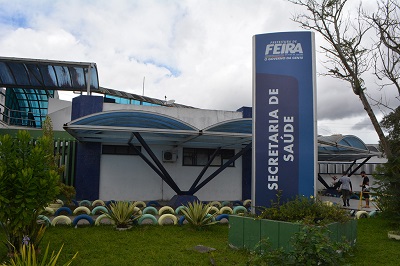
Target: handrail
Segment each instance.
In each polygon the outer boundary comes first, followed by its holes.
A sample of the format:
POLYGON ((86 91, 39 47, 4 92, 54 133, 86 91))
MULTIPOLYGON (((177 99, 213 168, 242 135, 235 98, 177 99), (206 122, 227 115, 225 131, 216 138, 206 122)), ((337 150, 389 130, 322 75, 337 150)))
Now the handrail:
POLYGON ((32 127, 36 128, 37 127, 35 118, 33 113, 28 111, 24 111, 11 109, 0 103, 0 118, 6 125, 11 126, 15 125, 16 126, 21 126, 32 127))

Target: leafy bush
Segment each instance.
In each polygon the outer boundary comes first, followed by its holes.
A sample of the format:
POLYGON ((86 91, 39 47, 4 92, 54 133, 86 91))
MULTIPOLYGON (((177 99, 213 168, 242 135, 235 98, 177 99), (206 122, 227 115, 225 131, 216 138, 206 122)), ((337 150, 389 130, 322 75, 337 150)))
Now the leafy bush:
POLYGON ((216 223, 216 222, 212 220, 214 219, 217 214, 217 213, 210 214, 209 211, 211 205, 209 204, 204 204, 201 202, 195 201, 192 203, 189 202, 185 209, 184 207, 181 211, 185 217, 186 221, 192 226, 200 228, 206 226, 211 225, 216 223))
POLYGON ((5 232, 8 241, 6 244, 8 248, 9 252, 14 252, 14 247, 19 247, 24 236, 33 239, 37 238, 37 233, 40 232, 35 224, 38 214, 50 202, 54 200, 59 191, 58 184, 60 176, 57 168, 54 163, 53 146, 53 142, 52 138, 45 135, 34 142, 27 131, 18 131, 16 138, 6 135, 0 136, 0 221, 5 232))
POLYGON ((346 255, 350 253, 350 245, 345 242, 347 241, 339 242, 332 242, 329 238, 328 234, 329 232, 326 227, 314 226, 305 225, 301 230, 292 237, 291 243, 294 248, 291 252, 284 251, 282 247, 274 250, 270 250, 268 241, 265 241, 259 244, 267 247, 262 250, 269 250, 260 254, 254 253, 250 260, 249 264, 253 265, 325 265, 330 266, 341 265, 344 261, 346 255))
MULTIPOLYGON (((63 247, 63 245, 60 249, 55 255, 54 250, 49 257, 49 243, 41 260, 41 261, 37 258, 35 247, 32 243, 28 245, 23 245, 20 249, 20 254, 15 254, 15 256, 11 258, 9 262, 1 264, 0 266, 53 266, 57 265, 58 259, 63 247)), ((76 253, 71 260, 64 264, 64 266, 69 266, 76 257, 78 253, 76 253)))
POLYGON ((258 207, 261 212, 258 216, 258 218, 291 222, 297 222, 305 224, 316 224, 321 225, 336 222, 340 222, 342 223, 350 220, 350 216, 348 215, 347 211, 342 209, 338 206, 330 206, 322 202, 321 200, 313 198, 308 198, 303 196, 299 196, 280 205, 280 198, 278 193, 278 200, 272 204, 270 208, 258 207))
POLYGON ((127 228, 132 225, 135 220, 139 219, 141 215, 138 213, 140 212, 135 209, 135 205, 129 202, 123 201, 115 201, 117 202, 113 202, 107 207, 108 209, 108 213, 104 213, 108 218, 114 222, 117 228, 127 228))

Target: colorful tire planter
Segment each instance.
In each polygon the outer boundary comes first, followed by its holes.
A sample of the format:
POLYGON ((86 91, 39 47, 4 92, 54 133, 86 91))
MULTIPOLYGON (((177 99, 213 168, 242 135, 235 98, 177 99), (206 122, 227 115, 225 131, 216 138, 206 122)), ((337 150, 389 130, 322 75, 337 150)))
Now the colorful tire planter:
MULTIPOLYGON (((272 249, 276 249, 281 247, 286 251, 292 251, 291 240, 295 233, 300 232, 303 225, 298 223, 294 223, 262 219, 258 219, 251 217, 247 217, 235 215, 229 215, 229 233, 228 240, 231 247, 250 250, 253 251, 260 251, 261 246, 259 245, 261 240, 269 240, 272 249)), ((343 236, 347 240, 350 245, 355 246, 357 235, 357 219, 353 219, 347 222, 343 223, 336 222, 327 225, 329 232, 329 236, 332 241, 338 242, 342 241, 343 236)))

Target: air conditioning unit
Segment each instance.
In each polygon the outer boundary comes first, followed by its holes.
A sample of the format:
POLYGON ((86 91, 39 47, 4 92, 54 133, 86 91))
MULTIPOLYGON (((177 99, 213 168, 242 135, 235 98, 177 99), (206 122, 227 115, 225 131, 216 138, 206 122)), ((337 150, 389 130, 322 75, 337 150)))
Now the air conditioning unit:
POLYGON ((165 150, 164 152, 163 150, 162 156, 163 162, 176 162, 177 160, 177 152, 175 151, 169 150, 165 150))

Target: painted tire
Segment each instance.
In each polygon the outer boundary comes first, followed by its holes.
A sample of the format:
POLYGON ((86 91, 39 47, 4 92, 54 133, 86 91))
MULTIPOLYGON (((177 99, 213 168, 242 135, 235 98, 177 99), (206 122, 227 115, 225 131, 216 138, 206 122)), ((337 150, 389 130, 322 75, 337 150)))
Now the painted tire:
POLYGON ((155 207, 151 206, 148 206, 144 208, 142 212, 144 216, 144 214, 149 214, 158 215, 158 211, 155 207))
POLYGON ((139 214, 137 215, 142 215, 142 211, 138 206, 137 208, 135 205, 133 214, 135 215, 139 214))
POLYGON ((50 219, 46 216, 44 215, 38 215, 37 220, 40 220, 45 222, 46 226, 49 226, 51 223, 50 219))
POLYGON ((149 201, 147 204, 147 206, 160 207, 161 205, 156 201, 149 201))
POLYGON ((64 203, 61 199, 57 199, 56 201, 57 203, 62 205, 63 207, 64 203))
POLYGON ((98 200, 93 201, 92 204, 93 207, 98 206, 105 206, 105 204, 103 200, 98 199, 98 200))
POLYGON ((182 205, 182 206, 177 207, 175 210, 175 214, 177 215, 184 214, 180 211, 183 209, 187 209, 187 207, 182 205))
POLYGON ((72 215, 72 210, 68 207, 62 207, 58 209, 56 209, 58 210, 54 212, 54 216, 59 216, 62 212, 66 212, 68 215, 72 215))
POLYGON ((62 215, 60 215, 56 217, 52 220, 51 224, 52 226, 56 226, 56 225, 59 221, 63 221, 65 224, 70 225, 72 223, 70 218, 68 216, 62 215))
POLYGON ((356 214, 356 218, 359 219, 363 218, 367 218, 369 217, 367 212, 365 211, 358 211, 356 214))
POLYGON ((91 206, 92 205, 91 201, 87 200, 83 200, 79 202, 79 206, 91 206))
POLYGON ((73 223, 74 226, 76 226, 79 221, 83 219, 88 221, 90 225, 93 225, 94 221, 89 215, 85 214, 80 214, 82 215, 79 215, 74 219, 72 223, 73 223))
POLYGON ((171 214, 175 213, 175 212, 172 207, 168 206, 164 206, 160 208, 158 212, 159 215, 163 215, 165 211, 166 212, 167 212, 171 214))
POLYGON ((218 208, 214 206, 210 206, 207 211, 210 215, 211 214, 217 213, 218 214, 219 213, 219 209, 218 208))
POLYGON ((156 217, 154 215, 150 214, 143 214, 138 220, 139 225, 141 225, 142 224, 144 220, 149 219, 151 220, 153 225, 158 223, 156 217))
POLYGON ((233 201, 232 204, 234 206, 243 206, 243 203, 241 201, 237 200, 235 201, 233 201))
POLYGON ((132 204, 136 207, 140 207, 138 208, 142 209, 146 207, 146 203, 142 201, 137 201, 132 204))
POLYGON ((227 214, 220 214, 222 215, 218 215, 215 219, 217 221, 221 221, 223 219, 227 219, 229 222, 229 215, 227 214))
POLYGON ((73 199, 72 202, 75 206, 79 206, 79 205, 78 201, 77 201, 73 199))
POLYGON ((81 206, 77 207, 75 210, 74 208, 73 214, 78 214, 80 212, 84 212, 88 215, 92 214, 91 213, 90 209, 88 207, 84 206, 81 206))
MULTIPOLYGON (((98 216, 95 221, 95 225, 97 226, 101 225, 101 221, 104 219, 109 219, 109 217, 105 214, 101 214, 103 215, 98 216)), ((110 219, 111 224, 113 224, 115 223, 111 220, 110 219)))
POLYGON ((369 213, 369 217, 374 217, 378 215, 379 213, 379 211, 374 210, 369 213))
POLYGON ((169 214, 164 214, 159 217, 158 222, 159 225, 163 225, 165 220, 167 219, 171 219, 172 220, 174 225, 176 225, 178 221, 177 217, 175 215, 171 214, 167 213, 169 214))
POLYGON ((215 206, 219 208, 223 207, 222 206, 222 204, 218 201, 212 201, 210 204, 210 206, 215 206))
POLYGON ((112 203, 116 203, 116 201, 115 200, 112 200, 105 202, 106 206, 108 206, 112 203))
POLYGON ((108 213, 108 209, 106 207, 102 206, 97 206, 95 207, 94 207, 91 213, 92 215, 96 215, 98 213, 96 212, 108 213))
POLYGON ((53 209, 49 207, 45 207, 44 210, 45 213, 50 213, 48 214, 54 215, 55 212, 54 209, 53 209))
POLYGON ((240 212, 247 213, 247 209, 243 206, 237 206, 233 208, 233 214, 238 214, 240 212))
POLYGON ((323 201, 323 204, 327 206, 333 206, 333 202, 329 201, 323 201))
POLYGON ((230 201, 223 201, 222 204, 222 206, 230 206, 231 202, 230 204, 230 201))
POLYGON ((247 207, 245 206, 249 205, 251 206, 251 200, 249 199, 243 201, 243 206, 247 207))
POLYGON ((228 207, 229 206, 225 206, 223 207, 219 210, 220 215, 221 214, 225 214, 225 212, 228 212, 229 214, 233 214, 233 212, 232 208, 228 207))
POLYGON ((185 216, 181 216, 178 221, 178 225, 181 225, 181 227, 186 219, 185 216))

